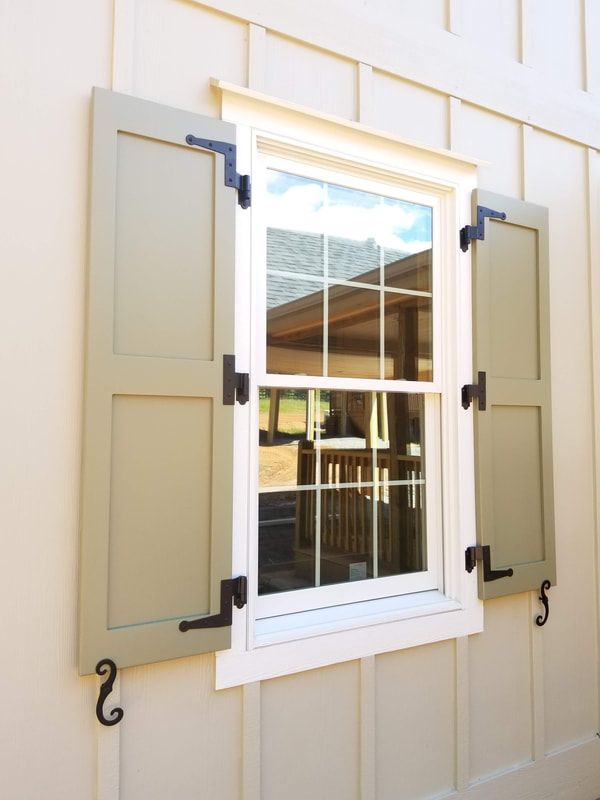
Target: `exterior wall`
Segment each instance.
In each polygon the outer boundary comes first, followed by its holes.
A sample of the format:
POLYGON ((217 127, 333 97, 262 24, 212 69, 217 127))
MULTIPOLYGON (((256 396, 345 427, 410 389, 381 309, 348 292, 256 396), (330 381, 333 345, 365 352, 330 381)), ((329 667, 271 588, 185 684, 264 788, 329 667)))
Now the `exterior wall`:
POLYGON ((214 798, 253 800, 320 798, 412 800, 458 794, 478 798, 560 798, 591 800, 600 794, 597 479, 600 327, 592 302, 600 296, 600 112, 600 57, 591 45, 600 35, 600 13, 592 0, 505 0, 494 5, 473 0, 280 2, 267 0, 102 0, 14 3, 0 2, 0 74, 3 85, 2 203, 4 268, 2 359, 5 374, 2 478, 4 653, 0 770, 6 800, 214 798), (535 592, 485 603, 485 633, 215 693, 212 655, 124 670, 119 682, 125 721, 117 728, 99 729, 94 714, 98 683, 77 677, 75 662, 79 476, 90 86, 94 84, 218 117, 220 100, 208 82, 213 76, 430 144, 488 159, 479 172, 480 187, 550 206, 553 402, 558 585, 550 593, 550 622, 541 630, 531 623, 539 608, 535 592))

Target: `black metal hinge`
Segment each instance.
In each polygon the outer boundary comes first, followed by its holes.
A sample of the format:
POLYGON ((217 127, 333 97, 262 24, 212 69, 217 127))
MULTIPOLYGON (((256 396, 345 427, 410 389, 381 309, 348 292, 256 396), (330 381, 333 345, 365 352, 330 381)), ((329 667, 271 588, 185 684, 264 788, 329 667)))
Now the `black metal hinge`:
POLYGON ((236 400, 243 406, 249 399, 249 373, 239 373, 235 371, 235 355, 223 355, 223 405, 233 405, 236 400))
POLYGON ((484 240, 485 236, 484 221, 486 217, 504 220, 506 219, 506 213, 497 211, 481 206, 477 206, 477 225, 468 225, 460 229, 460 247, 463 252, 467 252, 470 241, 475 239, 484 240))
POLYGON ((236 169, 236 146, 231 143, 200 138, 188 134, 186 137, 187 144, 210 150, 224 155, 225 167, 225 185, 238 189, 238 203, 244 209, 250 208, 251 202, 251 181, 249 175, 240 175, 236 169))
POLYGON ((192 629, 210 628, 231 626, 232 622, 232 605, 234 605, 239 609, 243 608, 247 602, 247 579, 244 575, 236 578, 223 580, 221 582, 220 601, 220 610, 219 614, 200 618, 195 620, 184 620, 179 623, 179 631, 186 632, 192 629))
POLYGON ((465 568, 468 573, 471 573, 475 567, 477 562, 481 561, 483 565, 483 578, 484 582, 493 581, 505 577, 510 577, 514 574, 512 568, 501 570, 492 570, 491 565, 490 545, 484 545, 482 546, 471 546, 466 549, 465 554, 465 568))
POLYGON ((478 384, 468 384, 463 386, 461 392, 461 400, 462 406, 466 411, 470 406, 472 401, 477 397, 479 411, 485 411, 487 399, 486 390, 486 372, 480 371, 478 373, 478 384))

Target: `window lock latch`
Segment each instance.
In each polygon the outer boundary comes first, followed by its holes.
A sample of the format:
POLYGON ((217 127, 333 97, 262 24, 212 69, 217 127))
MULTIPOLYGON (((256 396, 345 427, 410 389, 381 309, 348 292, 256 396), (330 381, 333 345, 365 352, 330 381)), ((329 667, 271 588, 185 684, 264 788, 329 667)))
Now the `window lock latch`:
POLYGON ((219 613, 211 616, 202 617, 194 620, 184 620, 179 623, 179 631, 186 632, 192 629, 199 629, 221 627, 227 627, 232 625, 232 606, 234 605, 240 609, 246 605, 247 601, 247 580, 246 576, 239 576, 236 578, 222 580, 220 590, 220 609, 219 613))
POLYGON ((479 411, 485 411, 487 398, 486 393, 486 372, 478 371, 478 384, 467 384, 462 387, 461 394, 462 407, 467 411, 470 406, 472 401, 477 397, 479 411))
POLYGON ((505 577, 510 577, 514 574, 512 568, 497 570, 491 569, 491 560, 490 545, 478 546, 469 546, 465 552, 465 568, 468 573, 471 573, 475 567, 477 562, 481 560, 483 567, 483 578, 484 582, 493 581, 505 577))

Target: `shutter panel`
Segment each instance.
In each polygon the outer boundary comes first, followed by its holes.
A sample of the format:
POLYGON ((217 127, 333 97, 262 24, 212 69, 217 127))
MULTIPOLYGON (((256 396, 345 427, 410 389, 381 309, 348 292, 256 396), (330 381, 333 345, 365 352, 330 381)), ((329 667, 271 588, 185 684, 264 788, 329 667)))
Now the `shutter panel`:
POLYGON ((490 545, 492 569, 513 568, 514 576, 483 582, 483 568, 478 568, 479 596, 485 599, 528 590, 538 590, 545 578, 555 584, 554 519, 550 382, 548 251, 548 209, 528 203, 482 191, 475 191, 473 199, 474 219, 478 205, 507 213, 506 222, 488 218, 485 222, 485 239, 474 242, 472 248, 474 315, 474 377, 482 370, 487 373, 487 410, 478 410, 478 401, 473 404, 475 431, 478 544, 490 545))
POLYGON ((110 657, 119 668, 230 647, 230 627, 179 632, 181 619, 219 613, 220 580, 231 577, 233 406, 223 404, 223 354, 234 353, 234 252, 237 191, 224 185, 223 156, 185 144, 186 134, 235 142, 235 128, 229 124, 96 88, 93 105, 93 141, 82 484, 79 666, 81 674, 92 673, 99 658, 110 657))

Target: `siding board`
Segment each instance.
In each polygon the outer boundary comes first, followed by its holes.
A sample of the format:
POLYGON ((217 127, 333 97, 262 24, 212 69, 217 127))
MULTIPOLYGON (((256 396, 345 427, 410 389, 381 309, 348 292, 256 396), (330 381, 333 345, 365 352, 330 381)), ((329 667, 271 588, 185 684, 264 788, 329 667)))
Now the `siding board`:
POLYGON ((372 123, 373 127, 395 133, 403 137, 441 148, 447 148, 448 111, 447 96, 374 70, 372 78, 372 123))
POLYGON ((236 800, 241 796, 242 688, 214 692, 214 656, 207 655, 125 670, 121 674, 121 701, 126 715, 121 726, 121 794, 119 800, 148 800, 218 798, 236 800))
POLYGON ((133 93, 139 97, 211 116, 219 116, 219 103, 209 84, 210 78, 216 75, 246 86, 248 67, 248 30, 247 25, 204 8, 187 3, 170 0, 136 0, 136 27, 133 75, 133 93))
POLYGON ((470 761, 471 781, 488 777, 532 760, 532 699, 530 669, 529 616, 529 603, 527 593, 485 602, 485 627, 483 633, 470 637, 469 650, 470 708, 470 761))
POLYGON ((267 53, 266 92, 290 101, 309 106, 353 120, 357 118, 357 89, 356 66, 353 62, 293 40, 282 37, 269 32, 267 36, 267 53))
POLYGON ((360 674, 359 662, 350 662, 339 665, 264 682, 261 691, 262 743, 262 800, 307 800, 330 800, 337 797, 347 800, 357 800, 360 792, 359 768, 360 762, 359 706, 360 674))
POLYGON ((444 642, 376 657, 376 732, 377 800, 407 800, 436 796, 452 790, 455 785, 456 683, 454 642, 444 642))

